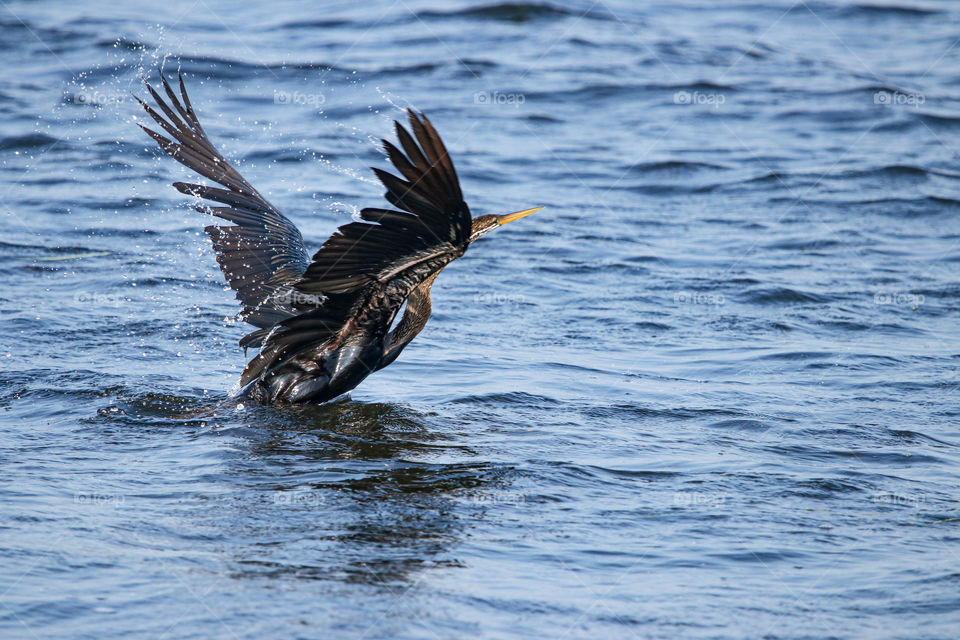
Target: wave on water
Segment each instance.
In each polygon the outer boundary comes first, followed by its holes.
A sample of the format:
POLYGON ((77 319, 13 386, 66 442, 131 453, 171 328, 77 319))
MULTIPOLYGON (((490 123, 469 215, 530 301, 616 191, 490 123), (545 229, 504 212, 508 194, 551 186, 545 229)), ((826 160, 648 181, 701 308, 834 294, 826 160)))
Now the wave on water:
POLYGON ((743 302, 760 305, 791 304, 803 303, 808 304, 822 304, 834 301, 832 296, 786 287, 760 287, 745 292, 739 295, 743 302))
POLYGON ((0 138, 0 151, 4 151, 30 149, 42 149, 63 142, 62 140, 42 133, 30 133, 26 134, 0 138))
POLYGON ((422 10, 417 13, 418 17, 425 18, 452 18, 499 21, 518 23, 522 23, 572 17, 595 19, 611 19, 610 15, 598 9, 592 8, 585 11, 575 11, 552 3, 515 3, 506 2, 502 3, 490 4, 449 11, 431 10, 422 10))

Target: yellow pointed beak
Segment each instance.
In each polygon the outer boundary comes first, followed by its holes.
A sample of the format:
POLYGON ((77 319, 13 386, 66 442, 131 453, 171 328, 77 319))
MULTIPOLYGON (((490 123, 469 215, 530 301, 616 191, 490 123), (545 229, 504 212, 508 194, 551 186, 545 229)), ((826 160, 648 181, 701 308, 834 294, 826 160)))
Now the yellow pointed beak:
POLYGON ((496 216, 500 226, 527 216, 544 208, 541 206, 503 215, 496 216))

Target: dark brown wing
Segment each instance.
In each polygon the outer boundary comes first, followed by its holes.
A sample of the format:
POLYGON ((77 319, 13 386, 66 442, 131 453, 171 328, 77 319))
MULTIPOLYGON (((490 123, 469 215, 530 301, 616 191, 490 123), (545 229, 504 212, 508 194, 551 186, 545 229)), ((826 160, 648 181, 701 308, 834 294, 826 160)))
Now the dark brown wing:
POLYGON ((256 345, 267 330, 278 322, 297 314, 291 303, 292 285, 303 276, 308 264, 308 257, 301 234, 294 224, 258 193, 216 149, 201 126, 191 105, 181 75, 179 79, 180 99, 165 78, 160 76, 169 104, 149 84, 145 85, 163 116, 137 97, 138 102, 172 140, 140 124, 167 154, 201 175, 219 184, 225 188, 178 182, 173 184, 179 191, 226 206, 198 205, 198 210, 232 222, 233 226, 210 225, 204 229, 211 238, 222 271, 243 307, 242 318, 247 322, 264 330, 249 335, 240 343, 245 346, 256 345))
POLYGON ((299 291, 310 294, 350 292, 378 282, 382 283, 406 269, 433 256, 464 246, 468 241, 471 229, 471 216, 462 194, 453 164, 439 136, 427 118, 408 111, 416 142, 402 125, 395 123, 398 137, 406 155, 386 139, 382 141, 391 161, 405 179, 376 168, 372 169, 387 189, 386 200, 403 211, 372 208, 363 209, 359 214, 363 221, 343 225, 325 242, 296 286, 299 291))
POLYGON ((244 385, 303 349, 321 344, 345 332, 362 331, 371 338, 384 335, 397 311, 414 288, 464 252, 469 242, 472 221, 468 206, 464 201, 454 166, 441 139, 427 117, 408 111, 413 137, 400 123, 394 123, 403 152, 388 141, 382 141, 389 157, 403 179, 374 167, 374 172, 387 188, 386 199, 400 210, 369 208, 360 211, 361 220, 341 226, 322 246, 294 288, 306 297, 324 296, 327 300, 321 308, 307 308, 298 316, 281 322, 265 341, 263 352, 248 365, 241 380, 244 385))

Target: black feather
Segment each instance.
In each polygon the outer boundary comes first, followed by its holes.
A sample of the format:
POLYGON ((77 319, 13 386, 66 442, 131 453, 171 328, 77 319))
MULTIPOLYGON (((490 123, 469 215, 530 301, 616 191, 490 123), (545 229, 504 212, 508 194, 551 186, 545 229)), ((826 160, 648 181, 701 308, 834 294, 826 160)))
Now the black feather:
POLYGON ((295 315, 296 311, 285 300, 284 295, 303 274, 307 267, 308 256, 299 230, 250 185, 242 176, 213 146, 199 122, 187 95, 182 77, 179 78, 179 98, 165 78, 160 76, 167 100, 150 85, 146 86, 159 111, 138 99, 145 111, 170 138, 141 125, 167 154, 201 175, 225 187, 221 188, 178 182, 173 185, 183 193, 228 206, 222 207, 198 206, 198 210, 232 222, 237 226, 210 226, 205 229, 213 242, 221 269, 243 307, 242 317, 256 327, 269 328, 279 321, 295 315))
POLYGON ((375 173, 386 188, 385 198, 399 210, 370 208, 360 211, 360 220, 344 224, 326 241, 309 262, 300 231, 249 184, 216 149, 201 126, 179 76, 179 97, 165 77, 161 79, 165 97, 148 84, 147 89, 157 108, 140 101, 146 113, 159 125, 160 132, 141 126, 167 154, 221 187, 179 182, 173 184, 180 192, 205 200, 197 209, 233 224, 206 226, 224 275, 244 307, 243 319, 259 328, 241 339, 241 347, 261 347, 260 353, 249 362, 241 377, 241 385, 251 383, 303 353, 322 354, 347 342, 384 340, 394 316, 410 293, 426 286, 427 308, 417 327, 421 327, 429 315, 429 287, 435 274, 468 248, 472 219, 463 198, 455 168, 440 137, 425 116, 408 112, 412 134, 396 122, 399 146, 384 141, 388 157, 402 178, 376 168, 375 173))

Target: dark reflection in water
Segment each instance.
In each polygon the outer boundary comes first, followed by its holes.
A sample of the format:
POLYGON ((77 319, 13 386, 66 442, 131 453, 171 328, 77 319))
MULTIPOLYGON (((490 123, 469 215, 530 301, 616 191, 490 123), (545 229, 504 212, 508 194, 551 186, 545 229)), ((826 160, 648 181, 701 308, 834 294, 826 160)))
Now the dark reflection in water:
MULTIPOLYGON (((237 578, 282 578, 336 580, 395 588, 414 583, 424 568, 460 564, 450 553, 467 533, 474 514, 462 508, 462 499, 505 484, 510 467, 477 461, 474 451, 429 428, 433 417, 402 405, 360 402, 344 399, 319 407, 277 408, 246 405, 210 418, 207 428, 235 438, 236 449, 216 476, 216 483, 227 490, 196 516, 204 527, 217 529, 234 543, 229 555, 230 574, 237 578), (232 425, 220 431, 215 425, 222 419, 232 425)), ((145 409, 158 409, 153 397, 131 403, 145 409)), ((178 404, 168 397, 163 404, 178 404)))
POLYGON ((91 425, 120 425, 134 433, 190 431, 198 443, 228 439, 230 447, 217 453, 216 466, 197 477, 203 489, 182 489, 181 534, 222 542, 224 571, 238 579, 293 579, 328 580, 395 589, 414 585, 423 569, 462 564, 452 553, 482 511, 464 507, 464 497, 482 504, 484 492, 499 491, 508 483, 512 466, 477 460, 477 453, 454 437, 436 413, 422 412, 405 405, 341 399, 321 406, 275 408, 208 397, 154 392, 136 395, 119 386, 106 393, 95 415, 82 420, 91 425))

